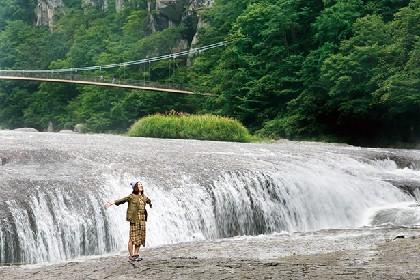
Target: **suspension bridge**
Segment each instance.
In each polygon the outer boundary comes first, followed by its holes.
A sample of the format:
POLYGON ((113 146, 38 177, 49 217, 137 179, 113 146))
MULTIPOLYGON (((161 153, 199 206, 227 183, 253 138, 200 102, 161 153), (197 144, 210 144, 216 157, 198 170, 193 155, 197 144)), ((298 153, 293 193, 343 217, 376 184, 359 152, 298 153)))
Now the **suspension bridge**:
POLYGON ((150 63, 162 60, 170 59, 174 60, 179 57, 186 56, 192 56, 206 51, 212 49, 225 46, 229 41, 223 41, 217 43, 180 52, 133 61, 112 64, 75 68, 52 69, 44 70, 35 70, 31 69, 21 70, 0 70, 0 80, 35 81, 44 82, 65 83, 113 87, 151 91, 181 94, 188 94, 211 95, 213 94, 198 92, 189 88, 188 85, 184 85, 175 83, 162 83, 144 80, 134 80, 111 77, 106 77, 101 74, 102 70, 132 66, 133 65, 149 64, 150 70, 150 63), (89 75, 83 74, 89 71, 96 71, 95 74, 99 71, 100 75, 89 75))

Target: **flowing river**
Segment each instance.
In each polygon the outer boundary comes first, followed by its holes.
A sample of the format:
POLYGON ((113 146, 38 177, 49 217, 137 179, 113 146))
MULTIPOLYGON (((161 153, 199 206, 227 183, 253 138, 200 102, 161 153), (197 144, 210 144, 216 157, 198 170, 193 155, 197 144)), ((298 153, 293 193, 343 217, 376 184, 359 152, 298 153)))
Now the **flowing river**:
POLYGON ((141 181, 145 187, 145 194, 152 200, 153 208, 148 210, 146 246, 164 248, 169 244, 204 244, 210 240, 216 240, 231 250, 236 246, 238 238, 265 238, 269 241, 276 236, 298 236, 342 229, 368 232, 377 228, 398 228, 415 229, 420 227, 420 154, 420 150, 369 149, 345 145, 280 141, 273 143, 255 143, 251 144, 167 139, 133 138, 122 136, 10 131, 0 131, 0 264, 21 263, 41 263, 67 260, 85 256, 117 253, 126 250, 129 224, 125 220, 126 205, 104 209, 104 203, 131 194, 130 181, 141 181))

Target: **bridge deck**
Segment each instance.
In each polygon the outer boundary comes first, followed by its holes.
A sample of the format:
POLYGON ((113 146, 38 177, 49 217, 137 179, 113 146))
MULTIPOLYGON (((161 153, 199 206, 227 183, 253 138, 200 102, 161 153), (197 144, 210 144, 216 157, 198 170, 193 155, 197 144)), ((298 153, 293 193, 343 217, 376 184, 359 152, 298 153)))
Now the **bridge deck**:
POLYGON ((49 82, 64 83, 81 84, 101 86, 105 86, 122 88, 143 90, 150 91, 165 92, 169 93, 184 94, 196 94, 203 95, 212 96, 212 94, 204 93, 195 93, 191 91, 177 89, 163 88, 153 87, 147 86, 135 85, 116 83, 112 83, 96 81, 77 80, 69 79, 45 78, 34 77, 22 76, 6 76, 2 75, 4 76, 0 76, 0 80, 25 80, 32 81, 49 82))

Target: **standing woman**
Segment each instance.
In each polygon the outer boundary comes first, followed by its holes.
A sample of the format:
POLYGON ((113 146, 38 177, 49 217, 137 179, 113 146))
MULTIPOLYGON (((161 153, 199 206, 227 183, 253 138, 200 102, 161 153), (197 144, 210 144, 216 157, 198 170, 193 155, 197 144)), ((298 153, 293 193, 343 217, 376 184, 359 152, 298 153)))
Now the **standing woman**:
POLYGON ((131 184, 133 191, 129 196, 110 202, 105 204, 106 209, 115 204, 117 206, 128 202, 128 204, 126 216, 126 220, 130 222, 130 231, 128 244, 129 260, 131 261, 140 259, 139 256, 139 252, 141 245, 145 246, 146 230, 147 212, 145 208, 146 204, 149 204, 151 209, 152 207, 151 200, 143 194, 143 185, 138 182, 129 183, 131 184), (132 250, 134 245, 134 251, 132 250))

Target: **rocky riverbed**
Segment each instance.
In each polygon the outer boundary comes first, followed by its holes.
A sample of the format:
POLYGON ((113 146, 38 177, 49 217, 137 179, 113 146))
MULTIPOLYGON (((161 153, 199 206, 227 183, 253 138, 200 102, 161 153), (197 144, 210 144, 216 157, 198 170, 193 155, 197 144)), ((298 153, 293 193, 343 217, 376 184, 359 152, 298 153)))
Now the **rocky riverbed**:
POLYGON ((332 230, 298 234, 276 234, 251 237, 238 237, 218 240, 190 242, 143 249, 141 253, 144 260, 130 264, 124 252, 118 255, 97 256, 58 263, 0 267, 0 279, 29 279, 33 280, 72 279, 196 279, 204 280, 229 279, 382 279, 420 279, 420 229, 416 228, 382 229, 332 230))

